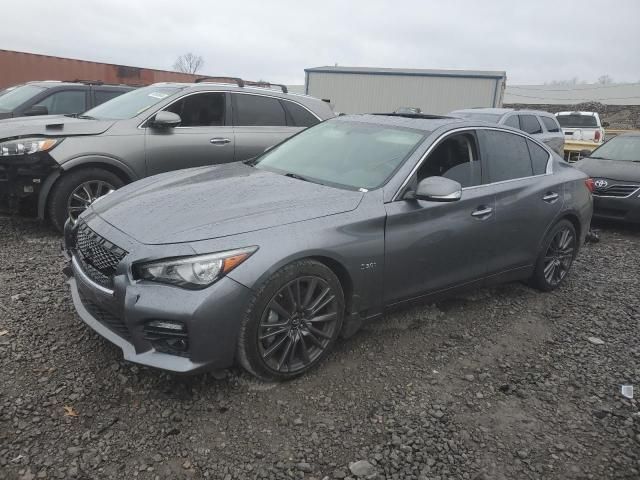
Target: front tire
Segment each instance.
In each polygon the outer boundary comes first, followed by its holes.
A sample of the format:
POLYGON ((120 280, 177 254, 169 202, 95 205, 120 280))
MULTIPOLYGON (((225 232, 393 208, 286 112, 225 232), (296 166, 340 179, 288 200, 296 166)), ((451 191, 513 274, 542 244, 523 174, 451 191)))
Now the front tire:
POLYGON ((53 226, 62 233, 64 225, 68 218, 74 223, 78 216, 96 199, 124 185, 123 181, 115 173, 99 168, 83 168, 77 170, 73 170, 68 173, 63 173, 54 186, 48 200, 48 217, 53 226))
POLYGON ((549 231, 544 240, 542 249, 537 260, 534 272, 530 280, 530 284, 534 287, 542 291, 552 291, 559 287, 565 280, 567 276, 578 251, 578 239, 574 225, 569 220, 561 220, 549 231))
POLYGON ((273 275, 256 293, 242 322, 238 344, 238 360, 247 371, 264 380, 287 380, 303 374, 321 362, 333 348, 342 326, 344 315, 344 295, 339 281, 335 274, 322 263, 312 260, 300 260, 284 267, 273 275))

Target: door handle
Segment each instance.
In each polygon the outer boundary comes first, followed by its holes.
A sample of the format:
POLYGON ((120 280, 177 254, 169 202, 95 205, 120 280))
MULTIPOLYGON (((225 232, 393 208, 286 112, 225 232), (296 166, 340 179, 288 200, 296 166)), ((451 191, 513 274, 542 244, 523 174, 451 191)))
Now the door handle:
POLYGON ((210 143, 216 145, 223 145, 227 144, 231 142, 231 140, 227 138, 222 138, 216 137, 218 138, 214 138, 210 139, 210 143))
POLYGON ((481 219, 486 218, 493 212, 493 208, 481 206, 470 214, 474 217, 481 218, 481 219))
POLYGON ((553 203, 559 198, 559 194, 554 192, 548 192, 543 196, 543 200, 548 203, 553 203))

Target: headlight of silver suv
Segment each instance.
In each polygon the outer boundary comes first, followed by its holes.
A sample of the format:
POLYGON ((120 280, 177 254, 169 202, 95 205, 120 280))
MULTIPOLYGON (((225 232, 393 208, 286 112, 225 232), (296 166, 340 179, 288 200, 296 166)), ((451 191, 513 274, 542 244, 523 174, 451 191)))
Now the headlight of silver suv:
POLYGON ((0 144, 0 157, 13 156, 28 155, 40 152, 45 152, 50 150, 64 139, 60 138, 25 138, 2 142, 0 144))
POLYGON ((134 274, 136 278, 175 285, 192 289, 198 289, 207 287, 242 263, 252 255, 258 248, 257 246, 243 248, 210 254, 164 260, 141 264, 134 267, 134 274))

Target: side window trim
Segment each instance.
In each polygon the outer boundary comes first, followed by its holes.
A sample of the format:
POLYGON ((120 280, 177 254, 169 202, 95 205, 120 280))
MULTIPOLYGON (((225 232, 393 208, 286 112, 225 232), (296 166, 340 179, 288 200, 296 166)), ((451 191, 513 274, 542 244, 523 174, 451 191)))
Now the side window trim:
MULTIPOLYGON (((483 127, 468 127, 452 130, 445 132, 432 143, 413 168, 392 197, 391 202, 401 200, 400 195, 405 189, 422 164, 428 156, 435 148, 442 141, 452 134, 467 132, 473 132, 475 137, 475 132, 479 130, 492 130, 509 133, 520 136, 532 141, 543 148, 549 155, 546 173, 513 179, 490 183, 484 183, 480 185, 462 188, 463 191, 472 189, 483 188, 504 183, 519 181, 549 175, 553 173, 553 168, 552 155, 545 145, 525 133, 515 132, 493 127, 483 127)), ((482 168, 483 180, 487 169, 482 168)), ((482 161, 482 153, 479 152, 479 157, 482 161)))

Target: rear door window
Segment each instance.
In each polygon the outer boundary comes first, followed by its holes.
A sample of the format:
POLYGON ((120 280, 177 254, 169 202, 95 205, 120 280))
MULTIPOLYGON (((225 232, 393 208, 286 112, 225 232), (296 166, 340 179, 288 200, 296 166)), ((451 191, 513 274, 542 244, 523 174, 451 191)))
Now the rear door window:
POLYGON ((540 175, 546 173, 547 165, 550 155, 546 150, 531 140, 527 140, 527 144, 529 151, 534 175, 540 175))
POLYGON ((544 125, 548 132, 559 132, 560 128, 557 122, 554 118, 542 116, 540 117, 544 125))
POLYGON ((483 158, 484 165, 487 166, 488 172, 485 183, 493 183, 502 181, 511 180, 532 176, 533 171, 526 139, 522 136, 512 133, 500 131, 486 130, 480 130, 479 133, 481 140, 484 153, 483 158))
POLYGON ((283 100, 282 103, 287 113, 287 122, 289 126, 304 127, 309 127, 319 123, 319 120, 305 108, 295 103, 289 101, 283 100))
POLYGON ((87 110, 86 101, 86 92, 83 90, 66 90, 53 93, 44 99, 38 102, 36 106, 45 106, 47 109, 49 114, 73 114, 85 112, 87 110))
POLYGON ((233 94, 233 117, 235 126, 287 126, 286 114, 282 105, 278 99, 259 95, 243 94, 233 94))
POLYGON ((536 116, 523 114, 524 115, 520 115, 520 128, 524 131, 529 134, 537 134, 542 133, 542 128, 536 116))

